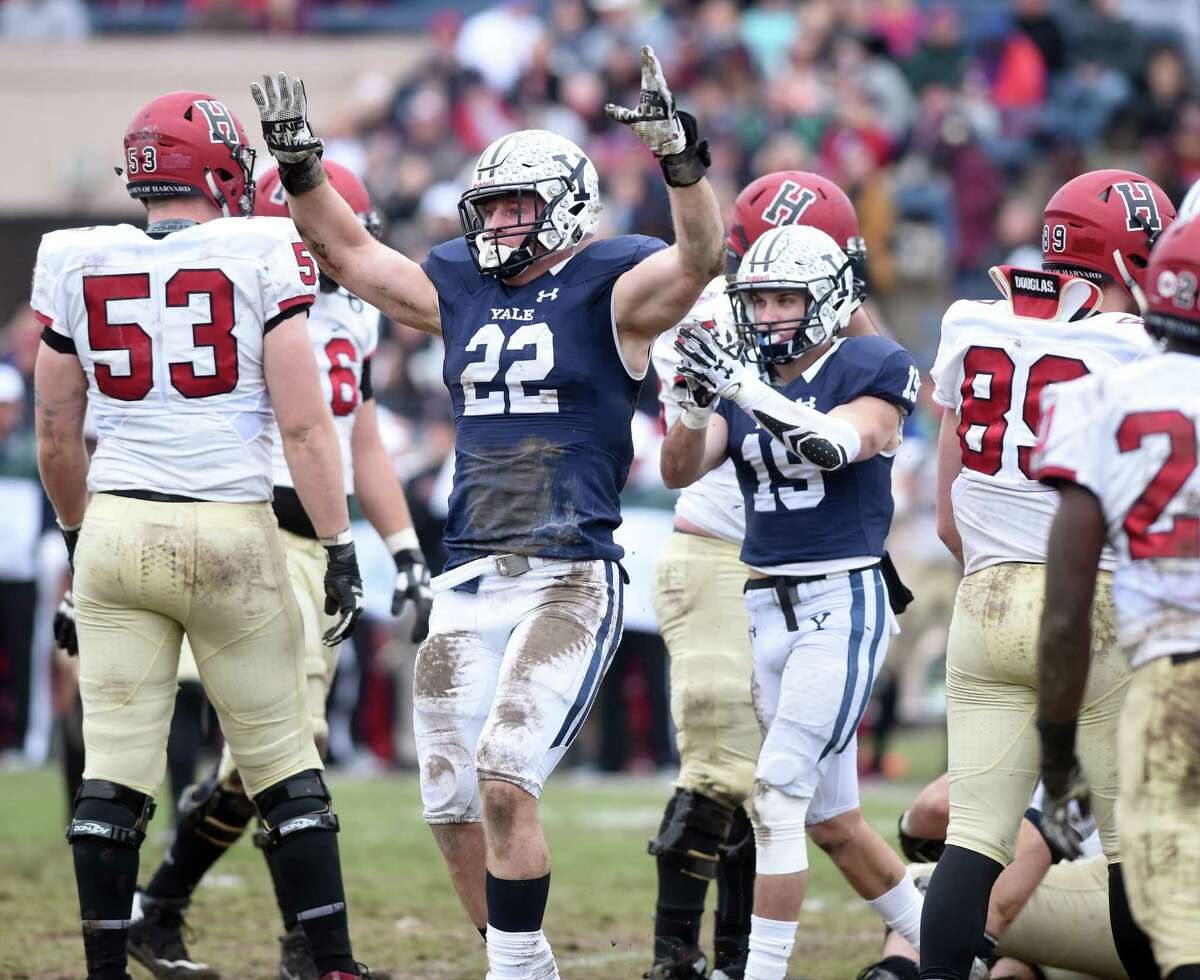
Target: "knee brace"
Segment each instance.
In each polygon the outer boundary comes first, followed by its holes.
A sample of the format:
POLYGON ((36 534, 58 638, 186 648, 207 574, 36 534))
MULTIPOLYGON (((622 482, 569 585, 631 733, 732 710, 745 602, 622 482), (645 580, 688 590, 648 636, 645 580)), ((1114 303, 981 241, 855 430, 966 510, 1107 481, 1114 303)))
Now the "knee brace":
POLYGON ((686 875, 708 881, 716 877, 721 847, 728 835, 733 818, 733 809, 699 793, 677 789, 666 808, 658 835, 648 843, 648 853, 662 859, 686 875))
POLYGON ((254 805, 244 793, 221 786, 215 773, 201 782, 188 786, 180 796, 178 811, 178 827, 180 831, 191 830, 213 843, 227 848, 238 840, 255 814, 254 805))
POLYGON ((266 837, 264 847, 268 851, 275 849, 286 839, 295 834, 311 831, 339 831, 339 822, 332 810, 331 798, 319 770, 311 769, 288 777, 258 794, 253 801, 261 818, 266 837))
POLYGON ((66 839, 72 843, 83 838, 98 838, 136 850, 140 848, 145 836, 145 830, 156 809, 152 797, 108 780, 84 779, 75 796, 73 816, 66 831, 66 839))
POLYGON ((420 782, 424 818, 427 823, 466 822, 479 822, 481 818, 474 755, 459 744, 442 743, 432 746, 428 752, 420 751, 420 782))
POLYGON ((776 788, 760 782, 755 787, 751 800, 751 815, 757 852, 756 871, 759 875, 776 875, 796 873, 807 870, 806 818, 811 798, 789 796, 776 788))

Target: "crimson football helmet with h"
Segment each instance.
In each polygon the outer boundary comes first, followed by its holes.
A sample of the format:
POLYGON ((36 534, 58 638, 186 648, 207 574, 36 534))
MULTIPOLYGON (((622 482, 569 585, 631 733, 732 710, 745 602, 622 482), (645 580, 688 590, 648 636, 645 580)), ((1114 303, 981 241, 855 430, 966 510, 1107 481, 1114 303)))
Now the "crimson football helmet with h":
MULTIPOLYGON (((378 239, 381 233, 381 219, 371 201, 368 190, 363 182, 353 171, 338 163, 323 160, 322 165, 329 183, 350 206, 370 234, 378 239)), ((278 169, 274 168, 261 176, 258 181, 253 214, 260 216, 291 217, 278 169)))
POLYGON ((184 196, 203 196, 226 216, 249 216, 253 211, 255 191, 253 176, 255 151, 249 147, 242 125, 224 103, 202 92, 183 91, 164 94, 142 107, 127 128, 124 139, 125 158, 123 167, 129 196, 143 200, 184 196))
POLYGON ((1145 290, 1145 276, 1151 250, 1157 238, 1175 219, 1176 211, 1166 194, 1154 181, 1137 173, 1125 170, 1108 169, 1088 172, 1070 180, 1057 191, 1046 205, 1042 233, 1043 269, 1064 272, 1100 282, 1114 280, 1136 298, 1138 289, 1145 290))
POLYGON ((854 206, 843 190, 831 180, 814 173, 802 171, 778 171, 761 176, 746 186, 737 196, 725 243, 728 277, 735 275, 742 258, 758 238, 771 228, 794 224, 810 226, 825 232, 845 253, 851 262, 855 284, 855 307, 866 297, 866 252, 854 206))

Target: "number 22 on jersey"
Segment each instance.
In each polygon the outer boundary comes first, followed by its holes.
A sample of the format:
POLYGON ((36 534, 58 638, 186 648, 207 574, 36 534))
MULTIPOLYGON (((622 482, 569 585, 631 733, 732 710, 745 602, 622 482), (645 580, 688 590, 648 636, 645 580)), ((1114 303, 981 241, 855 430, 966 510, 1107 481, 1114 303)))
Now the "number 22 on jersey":
POLYGON ((1003 471, 1010 476, 1032 480, 1031 456, 1041 419, 1040 396, 1046 385, 1077 379, 1090 373, 1081 359, 1045 353, 1029 364, 1019 362, 1006 349, 984 346, 972 346, 963 357, 964 379, 960 390, 962 399, 957 430, 964 468, 995 477, 1003 471))
POLYGON ((499 324, 489 323, 479 329, 466 344, 465 350, 469 353, 482 352, 482 359, 467 365, 461 375, 464 404, 463 414, 467 416, 517 414, 557 413, 559 409, 557 389, 545 386, 530 393, 524 385, 545 381, 554 366, 553 336, 547 322, 524 323, 507 338, 499 324), (533 347, 533 356, 510 360, 504 374, 504 389, 481 394, 477 386, 492 384, 500 373, 503 354, 523 351, 533 347))

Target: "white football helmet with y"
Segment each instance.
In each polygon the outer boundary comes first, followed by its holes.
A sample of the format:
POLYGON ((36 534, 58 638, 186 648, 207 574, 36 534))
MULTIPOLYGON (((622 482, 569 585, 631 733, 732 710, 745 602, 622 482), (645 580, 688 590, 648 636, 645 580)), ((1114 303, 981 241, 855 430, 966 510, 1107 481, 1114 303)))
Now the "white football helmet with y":
POLYGON ((767 230, 748 249, 727 289, 747 359, 765 365, 786 363, 836 336, 847 324, 856 305, 853 268, 845 252, 828 234, 814 227, 802 225, 787 225, 767 230), (808 296, 804 316, 795 319, 757 322, 750 294, 766 290, 803 292, 808 296))
POLYGON ((595 232, 601 208, 597 170, 583 151, 571 140, 544 130, 524 130, 501 137, 485 149, 476 163, 472 185, 460 197, 459 215, 467 245, 482 271, 505 279, 514 277, 540 257, 578 245, 595 232), (489 198, 517 194, 521 219, 517 224, 487 228, 482 206, 489 198), (519 244, 509 244, 500 240, 523 234, 519 244))

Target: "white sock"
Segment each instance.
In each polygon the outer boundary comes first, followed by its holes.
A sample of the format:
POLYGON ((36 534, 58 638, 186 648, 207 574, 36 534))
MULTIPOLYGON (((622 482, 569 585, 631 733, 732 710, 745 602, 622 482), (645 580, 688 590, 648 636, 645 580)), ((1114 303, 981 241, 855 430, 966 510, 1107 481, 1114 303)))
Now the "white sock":
POLYGON ((487 976, 489 980, 529 980, 533 978, 554 980, 558 975, 551 949, 542 931, 516 933, 504 932, 489 924, 486 938, 489 969, 487 976))
POLYGON ((746 980, 785 980, 788 964, 794 945, 798 921, 785 922, 752 915, 749 945, 749 955, 744 976, 746 980))
POLYGON ((923 904, 923 896, 906 873, 900 883, 880 897, 868 901, 869 906, 876 911, 885 922, 887 926, 902 936, 919 952, 920 946, 920 929, 923 904))

